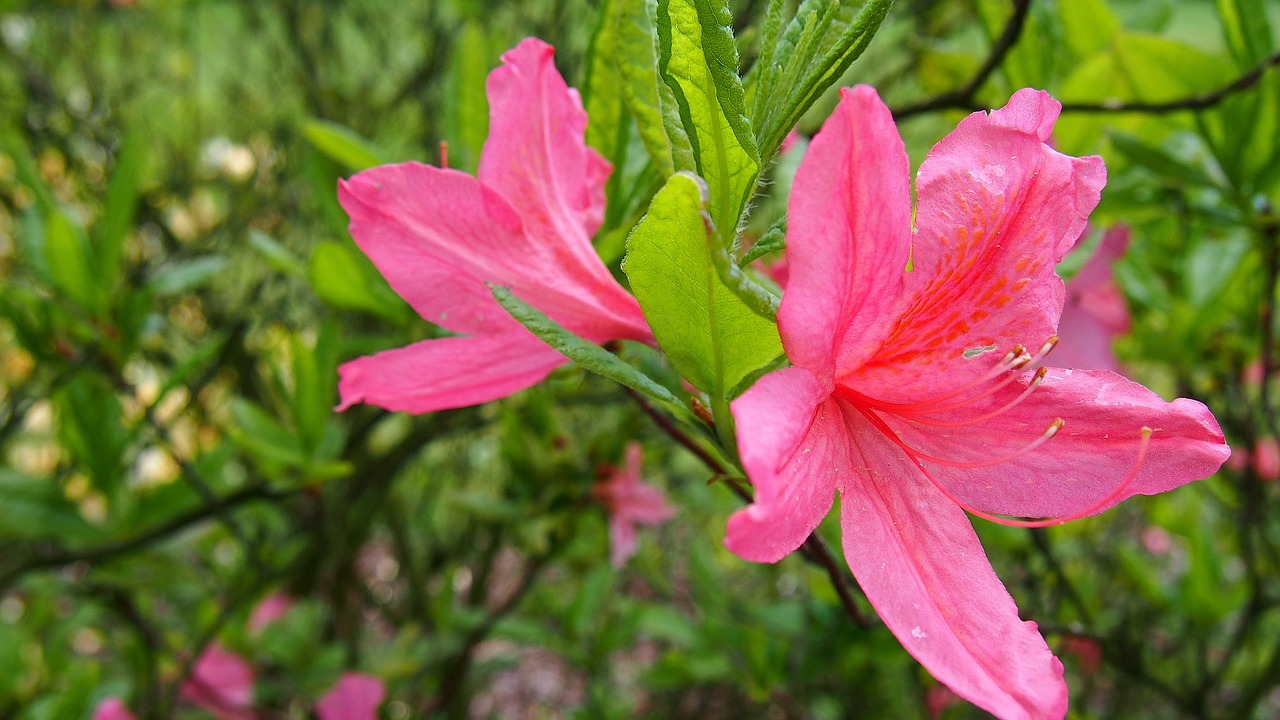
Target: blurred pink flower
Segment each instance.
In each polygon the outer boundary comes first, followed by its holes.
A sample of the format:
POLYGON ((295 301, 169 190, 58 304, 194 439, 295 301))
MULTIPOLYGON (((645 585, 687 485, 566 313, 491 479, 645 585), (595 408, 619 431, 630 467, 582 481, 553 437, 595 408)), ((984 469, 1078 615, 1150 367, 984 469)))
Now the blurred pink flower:
POLYGON ((1103 648, 1100 640, 1094 637, 1084 635, 1068 634, 1061 639, 1061 646, 1064 652, 1070 653, 1076 656, 1080 662, 1080 666, 1086 675, 1093 675, 1101 666, 1103 658, 1103 648))
POLYGON ((295 600, 285 593, 277 592, 263 598, 253 609, 247 622, 247 629, 251 635, 258 635, 268 625, 286 615, 295 604, 295 600))
POLYGON ((584 141, 587 118, 577 92, 567 86, 553 65, 553 48, 532 37, 502 56, 503 64, 489 75, 490 133, 481 155, 477 178, 452 169, 409 163, 372 168, 339 183, 339 199, 351 218, 351 235, 393 287, 422 317, 460 336, 433 339, 348 362, 340 368, 341 409, 362 401, 388 409, 422 413, 489 402, 533 385, 568 360, 522 327, 493 298, 487 283, 503 285, 577 335, 598 343, 621 339, 652 342, 652 335, 635 299, 617 283, 590 243, 604 216, 605 182, 613 168, 584 141))
POLYGON ((94 712, 91 720, 135 720, 135 717, 120 698, 116 697, 108 697, 99 703, 94 712))
POLYGON ((676 509, 667 502, 661 489, 641 481, 642 447, 637 441, 627 445, 624 468, 611 470, 605 480, 594 486, 593 493, 608 512, 612 564, 619 569, 637 550, 636 524, 655 525, 671 519, 676 513, 676 509))
POLYGON ((1102 158, 1068 158, 1045 145, 1061 106, 1044 92, 1022 89, 999 111, 972 114, 933 148, 918 172, 914 219, 908 159, 890 112, 871 87, 844 89, 838 107, 812 142, 795 180, 789 206, 788 257, 790 275, 777 320, 791 366, 768 374, 732 404, 741 459, 755 490, 753 503, 730 518, 725 541, 730 550, 749 560, 774 563, 800 546, 828 513, 839 490, 845 558, 873 607, 907 650, 953 692, 1002 718, 1062 718, 1068 705, 1063 669, 1032 622, 1025 622, 990 565, 965 511, 1006 524, 1047 524, 1100 511, 1130 495, 1159 493, 1213 473, 1229 455, 1218 424, 1204 405, 1184 398, 1168 404, 1148 389, 1111 372, 1035 368, 1052 347, 1065 292, 1054 266, 1080 235, 1106 181, 1102 158), (1056 519, 1033 522, 1006 520, 996 514, 1056 519))
POLYGON ((193 665, 190 677, 182 686, 181 695, 183 699, 211 713, 220 720, 251 720, 255 675, 253 668, 246 660, 230 652, 215 642, 208 646, 193 665))
POLYGON ((334 687, 317 702, 316 713, 320 720, 376 720, 378 708, 385 699, 386 692, 383 682, 378 678, 370 675, 358 673, 345 673, 338 680, 334 687))
POLYGON ((1113 338, 1131 331, 1132 323, 1125 297, 1113 277, 1112 266, 1127 250, 1131 234, 1126 226, 1116 225, 1105 232, 1095 252, 1066 285, 1066 297, 1058 327, 1059 343, 1053 354, 1054 365, 1066 368, 1119 371, 1120 367, 1112 350, 1113 338))
POLYGON ((1253 468, 1261 479, 1271 481, 1280 479, 1280 443, 1276 438, 1268 436, 1259 439, 1255 445, 1252 455, 1253 468))

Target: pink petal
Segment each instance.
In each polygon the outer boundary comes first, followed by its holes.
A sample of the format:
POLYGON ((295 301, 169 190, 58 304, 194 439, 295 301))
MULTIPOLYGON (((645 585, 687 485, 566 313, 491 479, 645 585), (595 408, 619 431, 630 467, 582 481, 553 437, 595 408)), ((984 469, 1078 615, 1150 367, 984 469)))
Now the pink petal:
POLYGON ((592 272, 573 251, 571 238, 539 237, 529 233, 520 215, 502 195, 461 172, 412 163, 375 167, 339 183, 339 198, 351 218, 350 233, 396 291, 426 319, 452 331, 471 334, 503 332, 516 324, 493 298, 487 283, 503 284, 572 331, 595 342, 624 338, 647 341, 650 337, 635 299, 620 288, 589 245, 585 246, 599 272, 592 272))
POLYGON ((193 665, 190 677, 182 686, 181 695, 187 701, 212 713, 221 720, 240 720, 250 715, 247 711, 252 705, 255 674, 252 666, 241 657, 229 652, 218 643, 211 643, 193 665))
POLYGON ((502 398, 540 382, 553 369, 567 362, 565 358, 519 325, 505 334, 432 339, 357 359, 339 367, 340 410, 357 403, 369 403, 389 410, 422 413, 469 406, 502 398))
POLYGON ((633 441, 627 445, 624 467, 612 471, 604 481, 596 484, 592 491, 605 507, 609 515, 611 558, 615 567, 620 567, 637 551, 636 524, 656 525, 673 518, 677 510, 667 502, 664 494, 660 489, 645 482, 641 479, 642 456, 642 444, 633 441))
POLYGON ((788 279, 779 314, 779 330, 792 363, 828 377, 838 368, 855 367, 878 348, 892 326, 882 320, 900 296, 909 252, 911 221, 909 167, 905 149, 888 110, 870 86, 841 90, 841 102, 814 139, 797 172, 790 200, 787 248, 788 279))
MULTIPOLYGON (((1213 474, 1231 453, 1211 412, 1197 400, 1181 399, 1167 402, 1143 386, 1110 372, 1051 368, 1042 385, 1010 411, 968 427, 942 428, 885 417, 904 442, 921 452, 950 461, 970 462, 1006 458, 1035 441, 1055 418, 1062 418, 1066 425, 1042 446, 1013 460, 981 468, 955 468, 924 461, 934 476, 967 504, 987 512, 1024 517, 1067 517, 1089 510, 1121 486, 1138 459, 1141 427, 1148 426, 1155 431, 1137 477, 1109 506, 1132 495, 1160 493, 1213 474)), ((952 413, 951 418, 977 418, 1014 400, 1026 385, 1029 375, 986 401, 952 413)))
POLYGON ((1116 226, 1106 232, 1095 252, 1066 285, 1066 299, 1058 329, 1059 343, 1052 356, 1053 364, 1062 367, 1119 371, 1119 365, 1111 349, 1113 337, 1128 332, 1131 325, 1128 307, 1123 294, 1113 279, 1112 264, 1123 255, 1128 245, 1130 234, 1126 226, 1116 226))
POLYGON ((612 169, 608 162, 585 144, 585 131, 588 119, 576 90, 569 88, 553 64, 554 48, 535 38, 527 38, 502 56, 503 64, 490 75, 486 86, 490 107, 490 133, 482 153, 478 174, 480 181, 502 194, 522 215, 532 236, 546 241, 555 237, 567 252, 575 253, 583 269, 600 274, 600 282, 609 276, 589 242, 601 223, 605 205, 604 185, 612 169))
POLYGON ((804 368, 791 366, 765 376, 731 404, 737 428, 737 437, 743 463, 755 490, 753 504, 730 517, 724 542, 731 551, 746 559, 759 562, 776 562, 801 545, 831 508, 839 475, 852 469, 847 432, 842 409, 814 375, 804 368))
POLYGON ((611 515, 608 524, 610 540, 610 548, 611 562, 615 568, 622 568, 629 559, 637 553, 638 543, 635 525, 627 518, 620 515, 611 515))
POLYGON ((914 271, 906 274, 906 291, 895 313, 898 319, 885 347, 849 382, 864 393, 881 399, 906 400, 927 397, 983 373, 991 363, 964 360, 965 350, 996 345, 1001 353, 1017 342, 1035 350, 1055 331, 1064 298, 1063 284, 1054 267, 1083 230, 1089 212, 1097 205, 1106 172, 1100 157, 1070 158, 1043 144, 1057 116, 1059 104, 1043 92, 1022 89, 1003 110, 971 115, 933 148, 920 170, 917 181, 918 207, 912 257, 914 271))
POLYGON ((910 467, 906 457, 861 419, 854 427, 860 466, 871 470, 847 474, 841 482, 841 518, 845 557, 858 582, 883 621, 905 647, 932 675, 959 695, 1003 719, 1063 718, 1068 704, 1062 665, 1052 654, 1033 622, 1020 621, 1016 605, 990 566, 983 549, 965 514, 910 467))
POLYGON ((344 673, 328 693, 316 703, 316 713, 320 720, 376 720, 378 707, 384 702, 386 694, 383 682, 377 677, 359 673, 344 673))
POLYGON ((98 704, 91 719, 94 720, 135 720, 135 717, 120 698, 116 697, 108 697, 98 704))
POLYGON ((262 599, 253 609, 247 622, 248 631, 252 634, 258 634, 267 626, 285 615, 290 611, 295 603, 294 599, 285 593, 276 592, 262 599))

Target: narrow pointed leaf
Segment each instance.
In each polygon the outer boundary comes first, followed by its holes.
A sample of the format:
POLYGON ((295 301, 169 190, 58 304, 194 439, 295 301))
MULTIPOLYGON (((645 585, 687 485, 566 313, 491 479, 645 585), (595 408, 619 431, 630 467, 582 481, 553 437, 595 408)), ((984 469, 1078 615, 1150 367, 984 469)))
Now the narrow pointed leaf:
POLYGON ((495 299, 509 314, 537 337, 581 367, 646 395, 682 415, 686 414, 679 400, 665 387, 603 348, 573 334, 540 311, 519 298, 508 288, 491 284, 490 288, 495 299))
POLYGON ((628 109, 635 118, 641 139, 664 179, 674 173, 677 167, 694 167, 692 146, 681 122, 674 94, 659 76, 657 47, 655 42, 656 0, 620 0, 616 12, 618 67, 622 81, 622 95, 628 109))
POLYGON ((713 0, 658 0, 657 28, 659 41, 659 70, 663 81, 675 96, 683 128, 693 149, 693 166, 677 164, 676 169, 694 171, 706 181, 710 194, 710 214, 729 240, 737 227, 740 213, 754 189, 759 169, 759 159, 750 122, 745 115, 745 96, 738 72, 738 56, 730 26, 731 18, 724 3, 713 0))
POLYGON ((121 263, 124 240, 134 221, 146 148, 145 139, 141 132, 135 129, 126 133, 116 157, 102 216, 97 232, 96 255, 99 273, 104 280, 103 291, 110 293, 121 263))

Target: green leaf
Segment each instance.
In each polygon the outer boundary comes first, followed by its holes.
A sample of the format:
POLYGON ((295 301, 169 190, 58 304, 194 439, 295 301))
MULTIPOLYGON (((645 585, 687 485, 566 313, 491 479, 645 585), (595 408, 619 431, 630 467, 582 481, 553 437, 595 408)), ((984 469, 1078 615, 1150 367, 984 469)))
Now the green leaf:
POLYGON ((301 447, 301 442, 294 434, 258 405, 244 398, 234 398, 230 407, 236 425, 228 431, 235 442, 260 460, 291 466, 303 466, 309 461, 301 447))
POLYGON ((72 457, 87 473, 95 487, 113 500, 123 478, 125 467, 124 455, 129 442, 129 435, 123 424, 123 411, 119 399, 105 378, 85 372, 77 375, 63 386, 54 396, 59 419, 58 428, 60 439, 72 457))
POLYGON ((227 266, 227 258, 217 255, 209 255, 171 264, 155 274, 147 283, 147 287, 157 296, 162 296, 186 293, 199 287, 210 281, 227 266))
POLYGON ((669 390, 640 371, 599 346, 573 334, 540 311, 517 297, 507 288, 491 284, 491 290, 498 303, 521 324, 553 348, 583 368, 619 383, 664 404, 669 409, 683 416, 687 414, 682 404, 669 390))
POLYGON ((1272 32, 1263 0, 1216 0, 1225 40, 1241 69, 1253 67, 1273 53, 1274 45, 1272 32))
POLYGON ((55 480, 46 478, 32 478, 0 467, 0 495, 5 501, 0 502, 0 539, 10 540, 17 539, 55 538, 62 540, 89 533, 93 530, 81 517, 76 508, 63 494, 55 480))
MULTIPOLYGON (((142 169, 145 161, 145 139, 141 131, 135 128, 125 134, 116 158, 103 210, 103 214, 97 229, 96 258, 98 271, 103 281, 103 289, 108 295, 120 280, 117 276, 122 260, 124 239, 134 222, 138 200, 142 169)), ((103 301, 104 306, 111 301, 107 296, 103 301)))
POLYGON ((758 369, 773 362, 783 353, 776 325, 756 314, 722 282, 708 253, 708 236, 716 231, 706 213, 706 189, 700 179, 688 173, 676 173, 652 201, 648 213, 631 234, 623 267, 657 340, 677 371, 694 385, 710 393, 713 400, 728 400, 728 391, 758 369))
POLYGON ((358 171, 389 162, 383 153, 372 143, 347 127, 331 121, 320 119, 313 119, 303 122, 303 134, 315 149, 340 165, 352 171, 358 171))
POLYGON ((663 179, 674 173, 677 167, 692 167, 696 164, 689 138, 681 121, 674 93, 660 77, 656 36, 657 0, 619 0, 614 20, 617 28, 617 61, 622 83, 622 95, 628 109, 635 119, 640 137, 663 179))
POLYGON ((308 276, 315 291, 322 300, 338 309, 366 311, 390 320, 401 320, 404 315, 404 306, 387 286, 366 258, 353 247, 345 243, 322 241, 314 247, 308 267, 308 276))
POLYGON ((103 277, 93 271, 93 260, 90 247, 82 229, 62 210, 55 208, 44 215, 44 247, 47 264, 54 286, 66 296, 82 308, 92 311, 99 306, 98 281, 103 277))
POLYGON ((779 221, 757 240, 738 262, 740 267, 745 268, 752 262, 766 255, 782 252, 786 247, 786 239, 787 219, 784 215, 779 221))
POLYGON ((1113 146, 1131 160, 1161 176, 1180 179, 1191 184, 1206 187, 1215 187, 1219 185, 1205 171, 1176 157, 1162 148, 1145 143, 1138 136, 1116 132, 1110 136, 1113 146))
POLYGON ((485 85, 487 76, 493 67, 495 59, 490 40, 484 29, 474 21, 468 21, 456 38, 449 60, 446 78, 446 102, 444 108, 443 126, 444 136, 449 144, 449 165, 472 173, 478 165, 481 150, 488 134, 489 118, 485 85))
POLYGON ((619 154, 625 150, 619 147, 619 137, 625 138, 625 133, 620 133, 619 128, 626 119, 625 104, 619 91, 622 81, 619 69, 617 16, 622 0, 606 0, 601 7, 597 27, 593 35, 589 51, 583 101, 588 117, 586 140, 589 145, 597 150, 617 168, 619 154))
POLYGON ((693 149, 693 165, 677 164, 675 169, 693 171, 706 180, 710 195, 710 213, 719 228, 723 228, 728 240, 732 241, 742 211, 754 189, 759 170, 759 157, 750 123, 745 114, 744 92, 738 73, 739 58, 730 27, 732 20, 724 3, 711 0, 658 0, 656 25, 659 41, 659 72, 663 81, 675 96, 682 127, 693 149))
POLYGON ((867 47, 893 4, 893 0, 868 0, 864 4, 851 0, 804 0, 782 34, 772 55, 763 49, 760 57, 766 61, 752 68, 749 80, 753 85, 753 118, 760 158, 771 158, 800 117, 838 80, 867 47))
POLYGON ((253 248, 263 255, 269 264, 278 271, 295 276, 305 276, 307 271, 302 261, 298 258, 282 244, 264 232, 251 228, 248 233, 248 241, 253 248))
POLYGON ((1057 5, 1067 44, 1076 58, 1087 58, 1106 48, 1113 37, 1121 28, 1119 21, 1105 0, 1072 0, 1057 5))

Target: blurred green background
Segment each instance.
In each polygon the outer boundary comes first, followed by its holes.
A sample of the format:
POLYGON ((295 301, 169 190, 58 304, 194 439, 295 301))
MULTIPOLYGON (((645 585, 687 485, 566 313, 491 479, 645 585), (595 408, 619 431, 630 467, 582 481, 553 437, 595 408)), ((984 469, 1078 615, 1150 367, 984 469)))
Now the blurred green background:
MULTIPOLYGON (((722 548, 724 521, 739 503, 614 385, 569 367, 543 385, 493 405, 413 418, 362 405, 335 415, 338 363, 436 333, 390 290, 349 239, 335 181, 370 164, 413 159, 435 163, 446 140, 450 166, 473 170, 488 127, 483 78, 517 39, 534 34, 557 46, 556 64, 572 86, 584 87, 600 0, 130 1, 0 2, 0 719, 87 718, 104 696, 123 696, 140 717, 206 717, 177 696, 194 656, 215 639, 256 667, 258 718, 303 717, 343 669, 363 669, 387 682, 383 717, 981 718, 982 712, 951 699, 880 625, 862 630, 843 613, 825 572, 793 556, 773 567, 745 563, 722 548), (645 443, 645 474, 681 508, 675 521, 641 532, 641 553, 619 572, 608 565, 605 516, 589 489, 632 438, 645 443), (245 627, 250 609, 273 591, 298 598, 294 610, 259 634, 245 627)), ((1134 322, 1115 348, 1129 375, 1167 396, 1197 397, 1214 409, 1236 454, 1219 476, 1064 527, 1033 531, 977 524, 997 572, 1067 666, 1074 718, 1272 718, 1280 715, 1280 544, 1275 305, 1280 247, 1280 72, 1276 71, 1280 4, 1262 0, 1033 0, 1017 41, 975 92, 920 112, 907 108, 962 86, 978 71, 1015 9, 999 0, 900 0, 846 81, 874 83, 901 118, 913 164, 972 107, 999 107, 1016 87, 1045 87, 1067 105, 1054 140, 1065 153, 1104 155, 1110 179, 1094 224, 1131 226, 1133 243, 1115 270, 1134 322)), ((782 158, 752 220, 763 229, 782 213, 794 159, 782 158)), ((732 2, 740 51, 749 66, 765 1, 732 2)), ((599 248, 616 267, 626 226, 617 217, 599 248)), ((835 100, 828 96, 805 116, 800 131, 814 133, 835 100)), ((634 356, 654 375, 677 382, 652 356, 634 356)))

